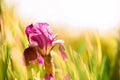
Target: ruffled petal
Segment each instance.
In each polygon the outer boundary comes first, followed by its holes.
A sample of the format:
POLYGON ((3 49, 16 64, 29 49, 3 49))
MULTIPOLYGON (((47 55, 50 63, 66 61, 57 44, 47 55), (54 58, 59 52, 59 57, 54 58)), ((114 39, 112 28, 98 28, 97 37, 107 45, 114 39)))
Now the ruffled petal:
POLYGON ((46 41, 43 35, 39 34, 34 34, 36 35, 32 35, 30 36, 31 42, 31 43, 35 42, 34 43, 36 42, 42 50, 43 48, 46 44, 46 41))
POLYGON ((31 33, 29 36, 29 46, 33 47, 38 46, 38 44, 35 40, 31 39, 33 35, 31 33))

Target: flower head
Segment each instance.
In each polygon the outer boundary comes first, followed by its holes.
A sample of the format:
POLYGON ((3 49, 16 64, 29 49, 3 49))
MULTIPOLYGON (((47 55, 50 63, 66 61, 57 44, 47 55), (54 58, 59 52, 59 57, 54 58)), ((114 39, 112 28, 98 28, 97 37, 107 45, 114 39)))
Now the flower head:
POLYGON ((49 51, 52 47, 52 44, 54 40, 55 42, 55 38, 56 36, 52 33, 50 28, 48 24, 46 23, 38 23, 34 25, 32 24, 28 26, 27 26, 26 30, 26 34, 29 42, 31 44, 29 45, 35 46, 39 46, 40 50, 41 48, 42 55, 45 55, 49 53, 49 51))
MULTIPOLYGON (((34 55, 36 54, 40 54, 36 56, 39 56, 38 59, 41 60, 41 61, 39 61, 40 63, 42 60, 43 63, 43 60, 40 59, 42 58, 40 57, 50 54, 50 52, 55 45, 59 45, 60 46, 59 49, 64 60, 65 58, 66 60, 66 56, 63 44, 65 42, 62 40, 56 40, 56 35, 52 33, 51 29, 50 28, 49 24, 45 23, 37 23, 33 25, 33 24, 28 25, 26 28, 25 32, 27 36, 29 43, 29 47, 36 47, 35 50, 29 53, 26 52, 30 52, 28 51, 32 49, 28 49, 28 50, 24 52, 26 58, 28 53, 28 55, 30 55, 34 53, 34 55)), ((30 60, 32 59, 28 59, 27 58, 25 59, 30 60)))

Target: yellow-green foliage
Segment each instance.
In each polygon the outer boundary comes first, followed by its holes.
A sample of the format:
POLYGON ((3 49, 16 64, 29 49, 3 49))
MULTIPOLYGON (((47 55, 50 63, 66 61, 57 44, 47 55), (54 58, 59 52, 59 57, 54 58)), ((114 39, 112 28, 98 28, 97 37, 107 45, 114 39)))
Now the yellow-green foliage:
MULTIPOLYGON (((55 49, 50 53, 54 54, 52 56, 55 70, 55 74, 56 80, 104 80, 108 80, 113 79, 113 74, 115 74, 119 72, 114 73, 115 68, 116 70, 115 64, 117 63, 117 59, 116 58, 119 53, 118 46, 119 45, 118 40, 116 37, 111 35, 101 36, 99 34, 95 34, 90 32, 85 32, 75 37, 69 35, 66 31, 58 29, 54 29, 54 33, 58 33, 61 39, 62 38, 65 42, 66 50, 68 58, 66 61, 63 61, 58 51, 55 49)), ((32 65, 28 67, 25 66, 23 58, 23 52, 25 48, 26 48, 28 43, 24 31, 25 27, 25 23, 21 23, 18 16, 14 15, 14 7, 10 8, 4 4, 4 2, 0 0, 0 48, 0 80, 32 80, 30 79, 35 80, 42 78, 44 75, 44 67, 40 65, 36 64, 37 65, 32 65)), ((114 76, 117 77, 114 79, 118 79, 119 77, 118 75, 114 76)))

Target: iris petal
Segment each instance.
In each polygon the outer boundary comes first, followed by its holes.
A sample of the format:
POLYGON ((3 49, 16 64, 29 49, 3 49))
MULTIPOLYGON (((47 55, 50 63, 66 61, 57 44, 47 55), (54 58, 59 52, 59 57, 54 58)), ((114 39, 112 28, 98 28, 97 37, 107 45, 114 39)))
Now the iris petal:
POLYGON ((33 26, 32 24, 31 24, 27 26, 25 32, 28 38, 29 33, 30 33, 33 26))
POLYGON ((54 76, 51 74, 50 73, 49 80, 55 80, 54 76))
MULTIPOLYGON (((43 41, 43 38, 45 40, 44 37, 41 35, 40 34, 36 34, 31 36, 30 38, 31 38, 31 42, 33 40, 33 41, 37 42, 40 48, 43 49, 45 43, 45 41, 43 41)), ((32 43, 32 42, 31 43, 32 43)))
POLYGON ((51 74, 49 75, 44 77, 42 80, 55 80, 54 76, 51 74))
POLYGON ((64 61, 65 59, 66 61, 67 57, 64 46, 62 45, 64 44, 59 44, 59 49, 61 53, 61 55, 64 61))
POLYGON ((29 65, 29 61, 34 61, 37 57, 37 53, 35 48, 33 47, 29 47, 25 49, 24 52, 24 57, 26 65, 29 65))
POLYGON ((56 40, 52 42, 53 46, 55 44, 63 44, 65 42, 62 40, 56 40))
POLYGON ((40 54, 36 54, 38 55, 39 64, 43 65, 44 64, 44 60, 42 56, 40 54))

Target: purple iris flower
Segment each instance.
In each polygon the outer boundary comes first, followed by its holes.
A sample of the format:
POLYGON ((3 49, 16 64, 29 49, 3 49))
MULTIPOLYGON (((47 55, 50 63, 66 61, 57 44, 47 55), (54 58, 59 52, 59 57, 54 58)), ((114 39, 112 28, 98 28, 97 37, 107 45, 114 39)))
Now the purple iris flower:
POLYGON ((32 24, 27 26, 25 32, 27 36, 27 38, 29 42, 29 46, 26 50, 25 48, 24 55, 26 64, 29 64, 29 61, 33 61, 37 59, 40 64, 44 64, 44 61, 43 56, 49 55, 51 50, 52 50, 55 45, 59 45, 59 49, 61 53, 61 55, 64 61, 67 57, 65 53, 64 44, 63 46, 64 42, 63 40, 56 40, 56 35, 52 33, 51 29, 50 28, 49 24, 45 23, 37 23, 35 24, 34 25, 32 24))

